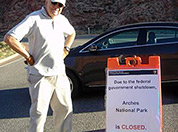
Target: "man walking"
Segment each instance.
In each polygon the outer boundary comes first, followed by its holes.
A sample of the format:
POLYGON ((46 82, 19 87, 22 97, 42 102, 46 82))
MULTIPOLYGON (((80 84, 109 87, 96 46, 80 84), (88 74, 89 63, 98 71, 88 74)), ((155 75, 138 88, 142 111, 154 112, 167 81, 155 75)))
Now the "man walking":
POLYGON ((4 38, 4 41, 14 50, 25 58, 28 65, 28 73, 29 91, 31 99, 30 118, 31 118, 30 125, 30 132, 43 132, 48 110, 50 104, 53 111, 53 117, 55 132, 72 132, 72 103, 71 98, 70 85, 67 77, 65 71, 64 59, 68 54, 75 37, 75 31, 73 27, 66 18, 61 13, 65 5, 66 0, 45 0, 45 6, 40 10, 34 12, 29 15, 21 22, 7 33, 4 38), (29 43, 29 50, 24 47, 19 41, 24 37, 28 37, 29 43))

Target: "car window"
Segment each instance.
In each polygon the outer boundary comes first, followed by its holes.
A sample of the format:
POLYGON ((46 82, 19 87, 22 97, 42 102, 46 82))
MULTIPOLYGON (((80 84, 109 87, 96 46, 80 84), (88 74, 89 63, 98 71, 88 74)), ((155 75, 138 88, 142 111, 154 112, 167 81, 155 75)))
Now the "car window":
POLYGON ((178 41, 178 34, 177 36, 178 30, 176 29, 149 29, 151 30, 147 30, 147 38, 146 43, 149 44, 157 44, 162 43, 173 42, 178 41))
POLYGON ((99 49, 106 49, 120 47, 132 46, 136 45, 139 32, 139 30, 129 30, 131 31, 126 31, 115 33, 112 34, 106 37, 95 43, 99 49))

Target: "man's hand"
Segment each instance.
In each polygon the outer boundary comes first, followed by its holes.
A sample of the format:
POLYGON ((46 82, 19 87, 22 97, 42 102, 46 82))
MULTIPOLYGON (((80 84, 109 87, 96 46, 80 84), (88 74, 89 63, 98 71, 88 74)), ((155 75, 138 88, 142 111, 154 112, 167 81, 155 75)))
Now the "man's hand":
POLYGON ((32 66, 35 62, 33 56, 31 55, 25 59, 27 60, 23 62, 28 65, 29 64, 32 66))
POLYGON ((64 51, 63 55, 63 59, 65 59, 65 57, 69 54, 70 50, 70 48, 75 38, 76 32, 75 34, 75 30, 72 34, 67 36, 65 43, 64 51))
POLYGON ((66 49, 64 49, 63 58, 64 60, 65 58, 69 53, 70 52, 66 51, 66 49))

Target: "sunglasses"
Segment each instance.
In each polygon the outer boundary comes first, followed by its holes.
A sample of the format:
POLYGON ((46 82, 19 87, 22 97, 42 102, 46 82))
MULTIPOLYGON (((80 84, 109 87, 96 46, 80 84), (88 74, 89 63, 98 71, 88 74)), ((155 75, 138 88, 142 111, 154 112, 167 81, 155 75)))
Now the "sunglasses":
POLYGON ((59 8, 60 8, 64 6, 62 3, 55 2, 51 2, 52 5, 54 5, 58 4, 59 8))

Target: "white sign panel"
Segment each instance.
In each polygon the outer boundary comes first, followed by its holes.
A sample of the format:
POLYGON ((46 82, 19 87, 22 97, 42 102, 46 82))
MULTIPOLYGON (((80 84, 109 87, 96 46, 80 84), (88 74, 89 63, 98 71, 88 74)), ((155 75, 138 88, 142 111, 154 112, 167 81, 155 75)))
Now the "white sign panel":
POLYGON ((106 97, 107 95, 106 104, 106 132, 160 132, 160 110, 159 110, 161 106, 160 103, 160 97, 159 93, 160 93, 159 73, 158 69, 153 69, 149 70, 145 69, 147 70, 108 70, 107 73, 107 84, 106 97))

